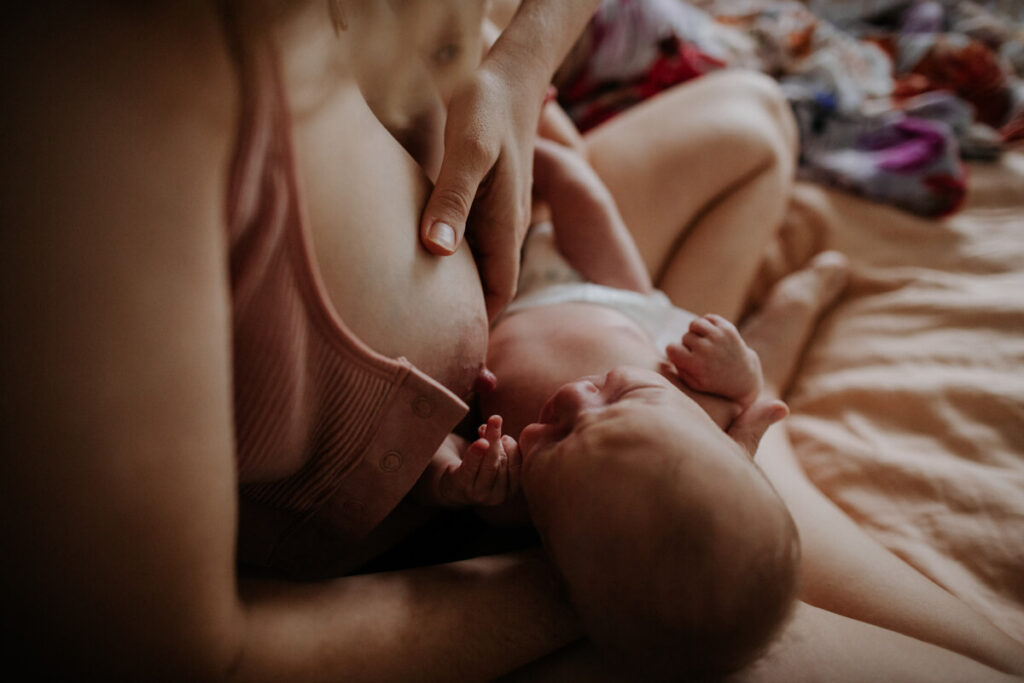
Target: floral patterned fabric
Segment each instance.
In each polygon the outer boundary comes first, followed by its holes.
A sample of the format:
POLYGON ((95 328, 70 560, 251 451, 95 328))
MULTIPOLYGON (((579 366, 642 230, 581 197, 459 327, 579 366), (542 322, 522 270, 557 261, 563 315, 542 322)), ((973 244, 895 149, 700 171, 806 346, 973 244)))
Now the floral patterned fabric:
POLYGON ((723 67, 753 68, 777 78, 793 107, 801 132, 800 176, 927 216, 947 215, 960 207, 966 194, 966 174, 961 160, 996 160, 1005 143, 1024 136, 1024 18, 1006 11, 999 2, 876 0, 872 2, 750 0, 605 0, 556 77, 561 102, 583 131, 592 128, 630 106, 665 89, 723 67))

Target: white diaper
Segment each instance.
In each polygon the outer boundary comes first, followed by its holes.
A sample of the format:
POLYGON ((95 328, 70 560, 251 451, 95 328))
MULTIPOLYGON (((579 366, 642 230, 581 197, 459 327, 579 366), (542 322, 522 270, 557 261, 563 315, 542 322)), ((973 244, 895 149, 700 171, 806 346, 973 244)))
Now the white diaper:
POLYGON ((669 343, 678 342, 696 316, 689 312, 674 306, 662 291, 654 290, 647 294, 600 285, 586 281, 581 274, 566 262, 557 248, 551 223, 546 222, 533 225, 524 243, 522 265, 516 298, 507 308, 503 315, 510 315, 532 307, 568 303, 587 303, 600 305, 621 312, 639 325, 649 336, 660 351, 669 343))

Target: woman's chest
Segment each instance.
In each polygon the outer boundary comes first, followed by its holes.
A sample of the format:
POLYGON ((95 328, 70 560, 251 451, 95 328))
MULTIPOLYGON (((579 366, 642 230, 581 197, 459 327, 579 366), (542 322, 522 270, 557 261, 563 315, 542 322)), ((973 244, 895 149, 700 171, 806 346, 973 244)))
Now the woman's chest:
POLYGON ((480 281, 471 255, 465 245, 453 256, 441 258, 431 255, 421 246, 418 236, 419 217, 429 192, 429 183, 420 169, 366 108, 357 93, 336 98, 294 125, 297 176, 316 265, 331 305, 353 333, 376 352, 392 357, 403 356, 460 395, 469 389, 485 356, 487 325, 480 281))

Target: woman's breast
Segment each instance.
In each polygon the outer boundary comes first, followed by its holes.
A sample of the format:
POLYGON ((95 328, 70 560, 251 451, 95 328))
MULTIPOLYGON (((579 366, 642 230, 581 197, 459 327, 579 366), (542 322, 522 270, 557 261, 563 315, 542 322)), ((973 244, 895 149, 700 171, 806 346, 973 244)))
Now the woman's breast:
POLYGON ((357 93, 337 97, 313 116, 294 125, 298 178, 320 274, 332 305, 351 331, 374 350, 390 357, 402 356, 462 396, 471 388, 486 353, 487 322, 481 285, 472 256, 464 242, 456 254, 446 257, 433 256, 419 244, 418 222, 429 191, 429 182, 414 161, 374 118, 357 93))

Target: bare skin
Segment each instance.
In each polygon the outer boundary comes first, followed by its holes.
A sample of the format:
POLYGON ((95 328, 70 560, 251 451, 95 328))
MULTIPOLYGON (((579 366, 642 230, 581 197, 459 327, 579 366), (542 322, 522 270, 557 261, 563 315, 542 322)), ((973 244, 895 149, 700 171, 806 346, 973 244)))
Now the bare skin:
MULTIPOLYGON (((836 623, 837 632, 864 633, 865 642, 886 640, 880 635, 871 635, 866 623, 893 632, 960 654, 994 669, 977 680, 999 680, 998 671, 1024 676, 1024 648, 990 622, 872 540, 807 480, 781 427, 767 431, 756 459, 790 508, 799 530, 803 551, 802 601, 822 610, 808 620, 836 623), (830 614, 865 623, 836 620, 830 614)), ((799 357, 791 350, 803 348, 813 332, 821 310, 833 300, 846 282, 848 267, 843 256, 828 251, 813 258, 807 267, 781 280, 770 295, 767 304, 743 326, 744 336, 765 361, 765 394, 778 396, 790 381, 799 357)), ((951 681, 954 675, 929 661, 919 663, 922 677, 951 681)), ((893 665, 901 666, 897 638, 883 649, 894 657, 893 665)), ((928 651, 920 645, 907 645, 907 658, 917 651, 928 651)), ((951 659, 935 654, 935 662, 951 659)), ((782 653, 779 662, 788 658, 782 653)))
POLYGON ((752 460, 757 441, 773 419, 765 412, 744 431, 733 427, 726 434, 699 405, 659 372, 628 366, 566 384, 547 400, 536 421, 523 430, 524 490, 531 513, 547 549, 560 570, 591 637, 623 658, 624 670, 658 671, 659 680, 699 669, 734 670, 753 659, 788 614, 795 598, 799 545, 787 510, 752 460), (756 564, 757 573, 745 571, 756 564))
MULTIPOLYGON (((301 585, 237 579, 234 555, 238 496, 232 408, 231 313, 224 199, 240 108, 238 79, 215 5, 199 1, 137 7, 38 2, 3 26, 4 61, 20 65, 0 75, 9 106, 1 138, 3 247, 0 251, 0 306, 8 333, 0 341, 5 387, 2 416, 5 451, 0 502, 9 524, 0 535, 9 586, 18 586, 4 611, 4 656, 13 668, 52 678, 94 677, 131 680, 405 680, 426 675, 446 680, 492 679, 577 638, 581 631, 546 560, 537 554, 492 557, 411 572, 384 573, 301 585)), ((322 273, 339 269, 326 285, 332 304, 358 336, 384 354, 405 354, 453 388, 473 383, 486 340, 485 305, 473 261, 464 249, 449 259, 430 258, 418 243, 418 221, 429 189, 422 173, 373 116, 347 67, 319 2, 298 7, 278 36, 294 118, 300 184, 322 273)))
POLYGON ((529 223, 533 151, 532 146, 545 91, 552 75, 599 1, 595 0, 565 0, 556 3, 543 0, 522 0, 515 14, 471 80, 457 87, 450 101, 444 141, 445 151, 435 187, 431 193, 419 224, 424 243, 435 255, 454 253, 466 231, 472 235, 490 318, 494 319, 514 295, 518 274, 518 251, 529 223), (551 25, 567 28, 563 33, 551 32, 551 25))
POLYGON ((748 346, 734 325, 720 316, 709 314, 693 321, 679 344, 673 344, 667 347, 666 354, 675 367, 681 379, 694 390, 726 397, 736 401, 743 410, 754 402, 762 390, 762 365, 756 352, 748 346))
POLYGON ((731 71, 711 73, 642 103, 585 134, 589 160, 608 187, 635 240, 654 285, 665 292, 676 306, 699 313, 712 312, 736 322, 760 262, 761 250, 773 236, 785 209, 793 180, 796 132, 788 107, 774 83, 760 74, 731 71))
MULTIPOLYGON (((800 470, 781 426, 770 427, 761 442, 756 459, 793 514, 801 537, 803 580, 798 607, 776 643, 758 661, 728 679, 735 682, 898 680, 958 681, 969 680, 1002 682, 1020 679, 1020 646, 973 611, 873 542, 812 486, 800 470)), ((812 333, 822 310, 833 302, 845 283, 847 270, 844 257, 829 252, 813 259, 809 267, 782 280, 743 333, 765 359, 766 394, 777 395, 777 386, 788 381, 801 350, 812 333)), ((583 641, 501 680, 508 681, 560 681, 573 676, 593 681, 630 681, 607 667, 592 644, 583 641)))
POLYGON ((743 322, 743 334, 748 343, 757 350, 764 369, 765 383, 773 395, 783 395, 796 370, 801 354, 792 351, 804 349, 814 331, 816 323, 823 313, 838 297, 846 285, 849 274, 849 263, 844 255, 829 250, 813 257, 806 267, 780 280, 771 293, 771 304, 743 322))
POLYGON ((465 440, 454 434, 450 435, 418 482, 414 491, 419 500, 430 505, 452 508, 499 505, 516 496, 520 483, 521 458, 518 446, 514 439, 502 433, 503 419, 498 415, 493 415, 478 430, 479 437, 467 446, 465 440))

